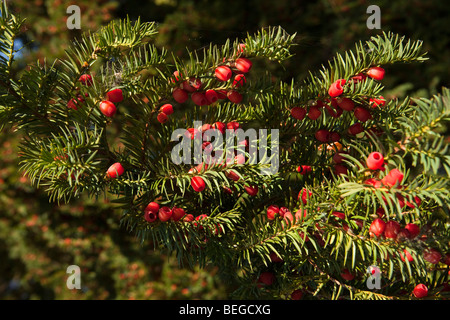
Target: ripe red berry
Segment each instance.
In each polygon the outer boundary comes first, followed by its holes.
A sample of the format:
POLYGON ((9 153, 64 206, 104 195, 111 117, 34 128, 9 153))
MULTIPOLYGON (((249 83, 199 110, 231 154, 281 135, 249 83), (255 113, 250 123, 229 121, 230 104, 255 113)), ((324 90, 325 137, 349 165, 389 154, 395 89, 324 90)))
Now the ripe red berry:
POLYGON ((354 114, 355 118, 362 122, 364 122, 368 121, 371 117, 371 116, 370 112, 366 109, 362 107, 356 107, 354 110, 354 114))
POLYGON ((194 221, 194 216, 191 214, 186 214, 183 219, 184 222, 189 222, 194 221))
POLYGON ((412 262, 414 260, 412 256, 408 250, 404 248, 403 253, 400 253, 400 257, 403 262, 405 262, 405 258, 409 261, 407 262, 412 262))
POLYGON ((150 211, 154 212, 158 212, 160 208, 159 204, 155 202, 150 202, 146 207, 144 210, 145 212, 150 211))
POLYGON ((201 192, 205 189, 206 185, 202 177, 198 176, 195 176, 191 178, 191 185, 196 192, 201 192))
POLYGON ((441 253, 437 250, 433 248, 429 248, 424 250, 423 255, 424 260, 425 260, 433 264, 438 264, 442 257, 441 253))
POLYGON ((152 211, 147 211, 145 212, 144 213, 144 218, 147 222, 151 223, 155 222, 158 218, 158 217, 157 213, 156 213, 152 211))
POLYGON ((333 83, 330 87, 328 91, 328 92, 331 97, 336 97, 340 96, 343 92, 344 91, 343 86, 346 82, 346 80, 344 79, 339 79, 333 83))
POLYGON ((396 239, 401 228, 399 223, 397 221, 389 220, 386 224, 384 234, 385 238, 396 239))
POLYGON ((294 290, 291 294, 291 299, 294 300, 301 300, 303 296, 303 290, 299 289, 294 290))
POLYGON ((108 168, 107 172, 107 176, 110 178, 117 178, 117 177, 122 175, 124 172, 125 171, 121 163, 118 162, 113 164, 108 168))
POLYGON ((349 281, 353 280, 356 277, 347 269, 343 269, 341 273, 341 276, 344 280, 349 281))
POLYGON ((364 129, 361 123, 357 122, 349 127, 347 131, 350 135, 356 135, 364 131, 364 129))
POLYGON ((214 90, 210 89, 205 92, 205 96, 207 100, 208 104, 210 104, 214 103, 218 100, 218 96, 216 91, 214 90))
POLYGON ((191 96, 191 100, 197 105, 201 106, 209 104, 208 103, 208 101, 204 93, 200 92, 193 92, 191 96))
POLYGON ((235 67, 240 71, 244 73, 245 73, 249 72, 252 67, 252 63, 249 59, 241 57, 241 58, 236 59, 235 63, 235 67))
POLYGON ((372 78, 379 81, 383 79, 384 77, 385 71, 383 68, 379 67, 372 67, 367 71, 367 75, 372 78))
POLYGON ((298 172, 302 175, 304 175, 310 173, 312 170, 311 166, 306 165, 302 165, 297 167, 297 172, 298 172))
POLYGON ((342 220, 345 220, 345 214, 343 212, 333 211, 332 214, 333 215, 338 218, 342 220))
POLYGON ((123 93, 121 89, 117 88, 118 89, 114 89, 108 92, 107 91, 106 97, 107 95, 107 100, 108 100, 114 103, 118 103, 122 101, 123 101, 123 93))
POLYGON ((315 138, 319 141, 324 143, 329 141, 330 137, 330 132, 328 130, 324 129, 319 129, 315 134, 315 138))
POLYGON ((160 123, 164 123, 168 121, 168 117, 165 113, 161 112, 157 115, 157 119, 160 123))
POLYGON ((84 85, 91 86, 93 82, 92 77, 93 76, 86 74, 84 74, 79 77, 79 81, 84 85))
POLYGON ((236 121, 231 121, 226 124, 226 127, 227 129, 235 131, 236 130, 239 128, 239 123, 236 121))
POLYGON ((306 114, 306 109, 298 106, 297 107, 293 107, 290 111, 291 116, 296 119, 299 120, 303 120, 305 118, 306 114))
POLYGON ((74 98, 68 101, 67 106, 70 109, 78 110, 78 107, 79 103, 83 103, 85 100, 80 96, 79 95, 76 99, 74 98))
POLYGON ((229 92, 228 90, 227 96, 230 101, 236 104, 238 104, 242 101, 243 97, 238 91, 234 90, 230 90, 229 92))
POLYGON ((368 184, 373 186, 375 188, 380 188, 382 184, 381 181, 375 178, 369 178, 364 181, 364 184, 368 184))
POLYGON ((218 121, 216 122, 212 125, 213 130, 214 129, 217 129, 218 130, 223 134, 225 134, 226 127, 225 123, 218 121))
POLYGON ((381 107, 385 106, 386 102, 386 101, 383 96, 378 97, 380 98, 370 98, 369 101, 369 105, 373 108, 381 107))
POLYGON ((417 224, 413 223, 408 223, 405 227, 405 229, 409 231, 409 238, 412 239, 416 237, 420 232, 420 228, 417 224))
POLYGON ((188 92, 180 88, 175 88, 172 93, 172 95, 175 101, 176 101, 179 103, 183 103, 187 101, 189 97, 188 92))
POLYGON ((182 75, 178 70, 175 70, 173 73, 173 78, 170 80, 174 83, 177 82, 181 80, 183 76, 182 75))
POLYGON ((231 79, 232 73, 231 69, 227 66, 220 66, 215 69, 215 75, 218 80, 223 81, 227 81, 231 79))
POLYGON ((348 168, 344 165, 340 164, 336 164, 335 166, 334 164, 334 173, 337 175, 346 175, 348 172, 348 168))
POLYGON ((309 109, 308 114, 308 118, 312 120, 315 120, 319 118, 321 114, 319 107, 315 106, 311 106, 309 109))
POLYGON ((423 284, 419 284, 413 289, 413 293, 416 298, 423 298, 427 296, 428 294, 428 287, 423 284))
POLYGON ((381 180, 383 184, 388 186, 391 187, 396 186, 394 185, 399 184, 400 185, 403 179, 404 175, 402 172, 397 169, 393 169, 381 180))
POLYGON ((182 219, 185 215, 186 213, 184 209, 176 207, 173 207, 172 210, 172 214, 171 219, 174 221, 178 221, 182 219))
POLYGON ((371 236, 375 236, 380 237, 384 232, 386 227, 386 223, 381 219, 380 218, 376 218, 376 219, 372 221, 371 226, 370 224, 369 232, 371 236))
POLYGON ((160 112, 163 112, 164 114, 169 115, 173 113, 173 106, 170 104, 165 104, 160 107, 160 112))
POLYGON ((258 192, 258 187, 256 186, 245 186, 244 188, 246 193, 250 195, 251 196, 256 196, 258 192))
POLYGON ((200 79, 191 77, 189 80, 183 82, 182 85, 182 89, 184 89, 186 91, 191 93, 196 91, 200 89, 202 85, 202 83, 200 79))
POLYGON ((337 132, 330 132, 329 137, 329 141, 332 142, 338 142, 341 138, 340 134, 337 132))
POLYGON ((236 87, 241 87, 245 85, 246 83, 246 79, 245 75, 241 74, 237 74, 234 79, 233 82, 233 86, 236 87))
POLYGON ((371 153, 370 153, 366 160, 366 164, 368 168, 372 170, 376 170, 381 169, 384 164, 384 156, 379 152, 373 152, 371 153))
POLYGON ((308 198, 312 196, 312 192, 304 188, 299 192, 298 196, 298 200, 300 200, 301 199, 304 205, 306 205, 308 200, 308 198))
POLYGON ((278 206, 274 205, 270 205, 267 209, 267 217, 269 220, 273 220, 275 219, 277 214, 278 214, 280 210, 278 206))
POLYGON ((269 286, 272 285, 275 280, 275 277, 273 273, 271 272, 262 272, 259 277, 258 279, 258 283, 261 284, 269 286))
POLYGON ((113 117, 115 114, 117 110, 116 106, 110 101, 105 100, 99 103, 101 104, 99 106, 101 113, 107 117, 113 117))
POLYGON ((352 111, 354 108, 354 103, 352 99, 348 98, 343 98, 338 100, 338 106, 343 110, 348 111, 352 111))
POLYGON ((171 219, 172 215, 173 214, 172 209, 167 206, 164 206, 160 208, 158 212, 158 217, 160 221, 165 222, 171 219))

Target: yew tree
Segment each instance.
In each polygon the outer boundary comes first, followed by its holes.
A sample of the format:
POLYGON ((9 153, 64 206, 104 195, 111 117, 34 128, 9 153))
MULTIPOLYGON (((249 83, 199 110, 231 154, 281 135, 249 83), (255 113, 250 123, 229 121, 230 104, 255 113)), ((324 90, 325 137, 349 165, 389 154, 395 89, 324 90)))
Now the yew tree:
POLYGON ((422 63, 427 59, 420 40, 408 39, 395 33, 380 33, 335 56, 303 80, 286 82, 274 79, 268 71, 259 69, 262 61, 280 64, 292 57, 297 38, 278 27, 264 28, 254 34, 187 52, 189 59, 182 59, 153 43, 158 30, 156 23, 126 20, 114 21, 94 33, 87 33, 73 43, 61 58, 27 66, 16 79, 12 74, 16 51, 15 41, 21 34, 24 20, 11 14, 2 1, 0 23, 0 123, 2 130, 19 130, 24 136, 19 149, 20 168, 36 188, 45 189, 51 202, 67 203, 83 194, 99 200, 107 194, 114 195, 115 211, 110 214, 122 224, 124 233, 133 232, 137 241, 174 253, 182 266, 218 266, 221 276, 236 285, 233 298, 310 299, 411 299, 448 297, 450 256, 449 197, 450 158, 444 132, 450 116, 449 91, 446 87, 430 99, 416 97, 388 100, 383 97, 383 79, 389 76, 389 65, 422 63))

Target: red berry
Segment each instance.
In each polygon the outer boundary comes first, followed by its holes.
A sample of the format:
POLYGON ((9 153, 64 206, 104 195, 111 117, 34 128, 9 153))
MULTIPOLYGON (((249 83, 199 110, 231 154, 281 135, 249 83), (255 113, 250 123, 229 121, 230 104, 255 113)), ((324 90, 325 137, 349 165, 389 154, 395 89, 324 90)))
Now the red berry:
POLYGON ((231 69, 227 66, 220 66, 215 69, 215 75, 218 80, 223 81, 227 81, 231 79, 232 73, 231 69))
POLYGON ((196 192, 201 192, 205 189, 206 185, 202 177, 198 176, 195 176, 191 178, 191 185, 196 192))
POLYGON ((305 118, 306 114, 306 109, 298 106, 297 107, 293 107, 290 111, 291 116, 296 119, 299 120, 303 120, 305 118))
POLYGON ((393 169, 381 180, 383 184, 391 187, 396 186, 394 185, 399 184, 400 185, 403 179, 404 175, 402 172, 397 169, 393 169))
POLYGON ((342 269, 341 276, 344 280, 349 281, 353 280, 355 277, 348 269, 344 269, 343 271, 342 269))
MULTIPOLYGON (((200 214, 199 216, 195 217, 195 221, 199 221, 204 220, 208 218, 208 215, 204 214, 200 214)), ((194 224, 199 230, 203 230, 203 226, 195 222, 194 224)))
POLYGON ((176 207, 173 207, 172 210, 172 214, 171 219, 174 221, 178 221, 184 217, 185 215, 186 214, 184 209, 176 207))
POLYGON ((251 196, 256 196, 258 192, 258 187, 256 186, 245 186, 244 188, 246 193, 247 193, 251 196))
POLYGON ((371 117, 371 116, 370 112, 366 109, 362 107, 356 107, 354 110, 354 115, 359 121, 364 122, 368 121, 371 117))
POLYGON ((343 98, 338 100, 338 105, 341 109, 346 111, 350 111, 354 109, 354 103, 352 99, 348 98, 343 98))
POLYGON ((117 177, 122 175, 124 172, 125 171, 121 163, 117 162, 110 166, 107 171, 107 176, 110 178, 117 178, 117 177))
POLYGON ((308 198, 312 196, 312 192, 307 190, 304 188, 299 192, 298 196, 298 200, 300 200, 300 198, 305 206, 307 203, 308 198))
POLYGON ((370 235, 380 237, 384 232, 386 227, 386 223, 381 219, 380 218, 376 218, 371 224, 369 230, 370 235))
POLYGON ((182 84, 182 89, 184 89, 186 91, 191 93, 196 91, 200 89, 202 85, 201 81, 200 79, 191 77, 188 81, 184 81, 182 84))
POLYGON ((379 81, 383 79, 384 77, 385 71, 383 68, 379 67, 372 67, 367 71, 367 75, 372 78, 379 81))
POLYGON ((146 211, 144 214, 144 218, 147 222, 151 223, 155 222, 158 218, 158 217, 157 213, 156 213, 152 211, 146 211))
POLYGON ((84 74, 79 77, 79 81, 83 84, 89 86, 91 86, 93 82, 92 80, 92 76, 87 74, 84 74))
POLYGON ((208 101, 204 93, 200 92, 193 92, 191 96, 191 100, 197 105, 201 106, 209 104, 208 103, 208 101))
POLYGON ((396 239, 401 228, 399 223, 397 221, 389 220, 386 224, 384 234, 385 238, 396 239))
POLYGON ((298 172, 303 175, 310 173, 312 170, 311 166, 306 165, 302 165, 297 167, 297 172, 298 172))
POLYGON ((263 284, 268 286, 272 285, 275 280, 275 277, 273 273, 269 272, 262 272, 259 277, 258 279, 258 283, 263 284))
POLYGON ((164 123, 168 121, 168 117, 165 113, 161 112, 157 115, 157 119, 160 123, 164 123))
POLYGON ((67 106, 70 109, 78 110, 78 107, 79 103, 83 103, 85 100, 80 96, 78 96, 77 99, 74 98, 68 101, 67 106))
POLYGON ((315 134, 315 138, 319 141, 324 143, 329 141, 330 137, 330 132, 328 130, 324 129, 319 129, 315 134))
POLYGON ((173 106, 170 104, 165 104, 160 107, 160 112, 163 112, 164 114, 169 115, 173 113, 173 106))
POLYGON ((383 155, 379 152, 374 152, 370 153, 366 160, 366 164, 368 168, 372 170, 376 170, 381 169, 384 163, 384 159, 383 155))
POLYGON ((214 103, 218 100, 218 96, 215 90, 210 89, 205 92, 205 96, 207 100, 208 104, 210 104, 214 103))
POLYGON ((333 83, 330 87, 328 91, 329 95, 332 97, 336 97, 342 94, 344 90, 343 87, 343 86, 346 82, 346 80, 344 79, 339 79, 333 83))
POLYGON ((230 121, 232 122, 228 122, 226 126, 227 129, 235 131, 236 130, 239 128, 239 123, 236 121, 230 121))
POLYGON ((182 80, 182 74, 177 70, 173 72, 173 76, 174 76, 171 81, 174 83, 180 81, 181 78, 182 80))
POLYGON ((405 227, 405 229, 409 231, 409 238, 412 239, 416 237, 420 232, 420 227, 417 225, 413 223, 408 223, 405 227))
POLYGON ((346 166, 341 164, 336 164, 334 167, 334 173, 337 175, 343 175, 348 173, 348 170, 346 166))
POLYGON ((117 110, 116 106, 110 101, 105 100, 101 102, 99 106, 101 113, 107 117, 113 117, 115 114, 117 110))
POLYGON ((369 178, 364 181, 364 184, 368 184, 371 185, 376 188, 380 188, 382 184, 381 181, 375 178, 369 178))
POLYGON ((303 295, 303 290, 299 289, 294 290, 291 294, 291 299, 294 300, 298 300, 302 299, 303 295))
POLYGON ((123 93, 121 89, 117 88, 118 89, 114 89, 108 92, 107 91, 106 97, 107 95, 107 100, 108 100, 114 103, 118 103, 122 101, 123 101, 123 93))
POLYGON ((349 127, 347 132, 351 135, 356 135, 364 131, 364 130, 361 123, 360 124, 359 122, 354 124, 349 127))
POLYGON ((386 101, 383 96, 378 97, 380 98, 370 98, 369 101, 369 105, 373 108, 381 107, 385 106, 386 102, 386 101))
POLYGON ((187 101, 189 97, 188 92, 180 88, 175 88, 172 93, 172 95, 175 101, 176 101, 179 103, 183 103, 187 101))
POLYGON ((413 293, 416 298, 423 298, 427 296, 428 294, 428 287, 423 284, 419 284, 413 289, 413 293))
POLYGON ((311 106, 309 109, 308 116, 311 120, 315 120, 319 118, 321 114, 319 107, 315 106, 311 106))
POLYGON ((252 63, 249 59, 245 58, 237 58, 235 62, 235 67, 240 71, 244 73, 247 73, 252 67, 252 63))
POLYGON ((183 219, 184 222, 189 222, 194 221, 194 216, 191 214, 186 214, 183 219))
POLYGON ((160 207, 158 203, 154 202, 150 202, 146 207, 144 210, 144 212, 150 212, 157 213, 159 211, 160 207))
POLYGON ((400 253, 400 257, 403 262, 405 262, 405 258, 409 261, 407 262, 412 262, 414 260, 412 256, 406 248, 405 250, 404 248, 403 253, 400 253))
POLYGON ((330 132, 329 139, 330 142, 338 142, 341 138, 340 134, 337 132, 330 132))
POLYGON ((160 208, 158 212, 158 217, 160 221, 165 222, 169 220, 172 216, 173 213, 171 208, 167 207, 168 206, 164 206, 160 208))
POLYGON ((343 212, 333 211, 332 214, 333 215, 340 219, 345 220, 345 214, 343 212))
POLYGON ((440 260, 442 257, 441 253, 437 250, 433 248, 429 249, 425 249, 423 253, 423 259, 433 264, 438 264, 440 260))
POLYGON ((218 121, 219 122, 215 122, 212 126, 213 129, 217 129, 218 130, 223 134, 225 134, 226 127, 225 123, 218 121))
POLYGON ((230 90, 229 92, 228 90, 227 96, 230 101, 236 104, 238 104, 242 101, 243 97, 239 92, 234 90, 230 90))
POLYGON ((233 81, 233 86, 236 87, 241 87, 245 85, 246 83, 246 79, 245 75, 241 74, 237 74, 239 75, 236 75, 233 81))
POLYGON ((267 209, 267 218, 270 220, 274 220, 276 216, 279 212, 280 210, 278 206, 274 205, 270 205, 267 209))

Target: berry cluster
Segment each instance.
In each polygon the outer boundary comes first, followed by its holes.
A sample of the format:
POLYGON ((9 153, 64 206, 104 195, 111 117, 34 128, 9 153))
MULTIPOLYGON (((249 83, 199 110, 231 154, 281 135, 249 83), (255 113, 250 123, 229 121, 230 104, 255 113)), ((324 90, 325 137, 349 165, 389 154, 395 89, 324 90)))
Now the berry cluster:
POLYGON ((193 221, 193 214, 186 214, 185 210, 181 208, 177 207, 172 207, 164 206, 160 207, 160 205, 156 202, 150 202, 144 210, 144 218, 148 223, 153 223, 157 221, 166 222, 170 220, 175 222, 181 220, 187 222, 193 221))
POLYGON ((371 67, 365 74, 361 73, 353 77, 348 81, 345 79, 338 79, 332 83, 328 90, 328 96, 317 100, 307 107, 295 106, 290 111, 292 117, 298 120, 302 120, 307 117, 311 120, 317 120, 325 112, 330 116, 334 118, 338 118, 342 115, 344 111, 348 112, 352 112, 357 122, 348 127, 346 132, 330 131, 327 129, 320 129, 315 132, 315 139, 322 143, 328 143, 340 141, 342 134, 356 135, 364 131, 363 123, 372 118, 371 109, 384 106, 386 102, 384 97, 374 98, 370 98, 367 104, 358 104, 350 98, 342 97, 346 83, 353 83, 365 80, 368 76, 375 80, 380 81, 384 78, 384 69, 380 67, 371 67), (325 109, 324 111, 320 110, 325 109))
MULTIPOLYGON (((178 86, 173 89, 172 93, 173 99, 179 103, 185 103, 190 98, 193 103, 200 106, 213 104, 220 99, 222 100, 227 99, 236 104, 241 103, 243 97, 238 89, 246 84, 247 80, 246 79, 245 74, 249 72, 252 67, 252 62, 247 57, 239 56, 240 57, 231 59, 227 62, 224 58, 224 64, 217 66, 214 71, 214 77, 221 83, 228 83, 233 78, 231 85, 224 89, 204 89, 201 78, 197 77, 190 77, 187 79, 183 79, 182 73, 176 70, 173 74, 172 82, 177 84, 178 86)), ((246 45, 240 44, 239 54, 241 55, 246 45)))

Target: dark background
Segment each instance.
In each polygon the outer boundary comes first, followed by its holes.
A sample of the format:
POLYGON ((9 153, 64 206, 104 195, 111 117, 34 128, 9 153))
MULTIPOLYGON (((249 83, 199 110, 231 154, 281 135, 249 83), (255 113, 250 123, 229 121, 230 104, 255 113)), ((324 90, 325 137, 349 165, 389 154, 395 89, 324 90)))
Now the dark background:
MULTIPOLYGON (((428 97, 439 92, 442 86, 449 86, 450 52, 450 6, 444 1, 391 1, 342 1, 294 1, 290 0, 206 1, 147 0, 115 1, 14 0, 7 2, 14 13, 27 18, 25 34, 19 41, 26 46, 17 54, 16 70, 18 75, 26 64, 63 57, 65 48, 82 32, 96 30, 113 19, 129 17, 134 20, 140 16, 142 21, 156 21, 159 26, 159 34, 156 39, 156 44, 184 58, 186 48, 194 50, 210 44, 223 44, 227 38, 238 39, 268 26, 281 26, 289 33, 297 33, 296 45, 293 49, 295 56, 281 66, 273 63, 260 64, 281 80, 302 79, 319 68, 337 53, 353 48, 355 42, 368 40, 370 36, 391 31, 415 40, 423 40, 429 60, 421 64, 386 66, 385 98, 428 97), (76 3, 81 9, 81 31, 66 29, 66 7, 76 3), (365 24, 370 15, 365 12, 370 4, 379 5, 381 12, 381 30, 369 30, 365 24)), ((81 198, 64 205, 49 203, 45 191, 33 189, 18 169, 17 144, 21 137, 7 127, 0 135, 0 299, 226 299, 234 284, 222 283, 213 268, 204 270, 180 268, 173 257, 153 249, 148 243, 141 244, 119 224, 120 213, 110 204, 108 197, 100 199, 81 198), (81 267, 82 290, 69 290, 66 286, 66 268, 73 263, 81 267)))

